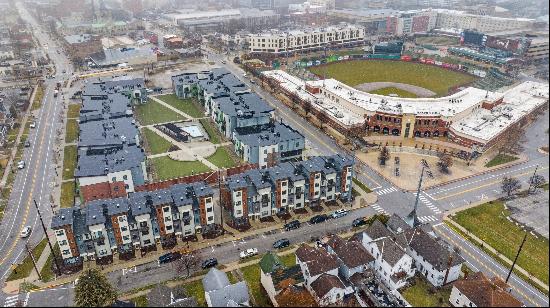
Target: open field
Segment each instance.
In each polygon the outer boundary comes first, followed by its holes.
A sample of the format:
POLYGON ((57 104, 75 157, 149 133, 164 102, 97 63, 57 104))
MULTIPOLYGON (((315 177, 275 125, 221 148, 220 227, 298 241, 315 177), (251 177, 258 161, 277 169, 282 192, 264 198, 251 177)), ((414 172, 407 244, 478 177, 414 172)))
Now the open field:
POLYGON ((381 95, 385 95, 387 96, 391 94, 395 94, 403 98, 418 98, 416 97, 418 96, 413 93, 394 87, 385 87, 387 88, 376 89, 378 90, 369 91, 369 93, 381 95))
POLYGON ((211 170, 207 166, 202 163, 198 161, 179 161, 173 160, 166 156, 161 157, 153 158, 149 160, 155 171, 156 177, 159 180, 164 180, 181 177, 202 173, 206 172, 211 170))
POLYGON ((475 81, 476 77, 465 74, 433 66, 416 63, 397 61, 371 60, 356 60, 333 63, 327 65, 317 66, 310 69, 314 74, 322 75, 326 72, 328 77, 337 79, 346 84, 352 86, 356 86, 360 84, 372 82, 396 82, 414 85, 425 88, 434 92, 439 96, 445 96, 448 92, 450 88, 475 81))
POLYGON ((207 119, 200 119, 199 121, 209 136, 209 141, 214 144, 218 144, 222 141, 220 141, 221 138, 218 131, 217 132, 217 128, 213 126, 212 122, 207 119))
MULTIPOLYGON (((510 214, 508 210, 504 208, 504 203, 501 201, 494 201, 477 206, 457 213, 452 219, 505 256, 509 259, 513 260, 521 243, 525 233, 520 227, 506 218, 510 214)), ((548 239, 541 237, 536 238, 529 234, 517 262, 518 265, 548 285, 549 277, 548 271, 549 257, 549 244, 548 239)))
POLYGON ((151 100, 146 104, 136 105, 135 110, 137 119, 141 125, 149 125, 168 122, 176 121, 185 120, 185 118, 160 104, 151 100))
POLYGON ((79 104, 70 104, 68 107, 67 118, 78 118, 81 107, 81 105, 79 104))
POLYGON ((194 118, 201 118, 205 116, 196 103, 195 99, 180 99, 174 94, 168 94, 166 95, 158 96, 157 98, 188 115, 194 118))

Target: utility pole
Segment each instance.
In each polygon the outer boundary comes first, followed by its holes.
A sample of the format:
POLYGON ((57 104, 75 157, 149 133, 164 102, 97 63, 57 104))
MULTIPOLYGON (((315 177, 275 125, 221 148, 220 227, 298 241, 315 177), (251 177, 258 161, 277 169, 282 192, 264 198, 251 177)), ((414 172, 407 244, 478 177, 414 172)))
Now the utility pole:
POLYGON ((453 254, 451 253, 449 253, 448 264, 447 263, 447 268, 444 279, 443 284, 444 286, 447 283, 448 277, 451 267, 453 260, 453 254))
POLYGON ((222 230, 224 230, 223 223, 223 205, 222 200, 221 181, 221 173, 219 169, 218 171, 218 191, 219 195, 220 213, 220 225, 221 223, 222 230))
MULTIPOLYGON (((532 176, 531 177, 529 183, 528 193, 530 193, 533 185, 534 183, 533 184, 533 179, 535 178, 539 165, 537 164, 532 176)), ((535 189, 536 191, 536 188, 535 189)))
POLYGON ((59 275, 61 275, 60 267, 52 245, 49 239, 46 228, 37 203, 36 200, 33 200, 36 209, 46 238, 51 252, 53 257, 54 263, 56 267, 57 273, 59 275))
POLYGON ((525 231, 525 234, 521 244, 520 245, 520 246, 517 253, 512 265, 508 274, 505 282, 508 283, 508 281, 512 273, 516 263, 521 251, 524 244, 527 238, 527 231, 525 231))
POLYGON ((36 272, 40 280, 42 280, 42 278, 40 274, 40 271, 38 270, 34 256, 28 246, 28 242, 25 242, 25 246, 28 253, 30 257, 36 272))

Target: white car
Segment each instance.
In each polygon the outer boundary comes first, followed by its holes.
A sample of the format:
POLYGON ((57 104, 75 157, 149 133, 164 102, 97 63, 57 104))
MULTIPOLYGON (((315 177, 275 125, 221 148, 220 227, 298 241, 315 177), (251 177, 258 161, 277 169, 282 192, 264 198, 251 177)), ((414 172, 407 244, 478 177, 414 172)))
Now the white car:
POLYGON ((240 258, 243 259, 254 256, 258 254, 258 249, 256 248, 251 248, 241 252, 240 254, 240 258))
POLYGON ((333 219, 338 218, 345 216, 349 213, 349 210, 343 209, 339 209, 332 213, 331 216, 333 219))
POLYGON ((30 226, 25 226, 21 232, 20 236, 22 237, 20 238, 25 238, 29 236, 32 230, 30 226))
POLYGON ((35 128, 36 126, 36 122, 33 121, 30 125, 30 128, 35 128))
POLYGON ((25 167, 25 162, 23 161, 19 161, 17 165, 17 168, 20 169, 24 169, 25 167))

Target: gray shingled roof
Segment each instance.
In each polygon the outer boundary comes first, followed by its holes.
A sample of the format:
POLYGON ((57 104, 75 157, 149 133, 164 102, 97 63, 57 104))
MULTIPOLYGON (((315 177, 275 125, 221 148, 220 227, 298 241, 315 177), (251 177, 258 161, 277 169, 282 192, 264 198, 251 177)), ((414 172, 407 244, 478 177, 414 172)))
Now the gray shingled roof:
POLYGON ((388 220, 386 224, 387 228, 395 234, 401 233, 410 229, 412 228, 399 216, 397 214, 393 214, 388 220))
POLYGON ((367 234, 372 240, 376 240, 383 237, 387 237, 392 236, 392 234, 386 227, 383 223, 378 220, 376 220, 365 230, 365 234, 367 234))
POLYGON ((451 267, 464 263, 464 259, 455 252, 448 249, 427 233, 420 229, 416 229, 408 234, 409 242, 409 246, 439 271, 443 271, 449 269, 449 261, 452 257, 451 267))
POLYGON ((61 208, 52 218, 51 227, 52 229, 68 225, 72 225, 73 221, 73 214, 74 208, 61 208))
POLYGON ((227 274, 215 268, 211 268, 209 271, 202 280, 203 285, 205 292, 209 292, 215 290, 221 289, 229 285, 230 285, 229 278, 228 280, 227 274))
POLYGON ((244 304, 249 302, 249 294, 247 285, 245 281, 241 281, 235 284, 226 286, 220 289, 209 291, 208 293, 212 307, 232 307, 241 306, 244 304))
POLYGON ((275 145, 286 141, 298 139, 303 139, 304 137, 301 133, 296 130, 285 124, 275 123, 271 128, 265 129, 260 132, 251 133, 247 134, 239 134, 237 131, 235 134, 235 139, 246 145, 251 146, 260 146, 275 145))

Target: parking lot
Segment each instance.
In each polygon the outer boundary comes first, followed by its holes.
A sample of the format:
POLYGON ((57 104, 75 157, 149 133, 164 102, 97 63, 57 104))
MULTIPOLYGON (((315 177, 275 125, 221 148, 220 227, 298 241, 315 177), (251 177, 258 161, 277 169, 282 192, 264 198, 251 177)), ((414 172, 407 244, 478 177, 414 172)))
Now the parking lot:
POLYGON ((511 212, 511 218, 533 229, 537 233, 547 238, 549 237, 549 198, 548 191, 540 190, 536 193, 523 198, 519 198, 506 202, 506 204, 509 208, 511 212))

